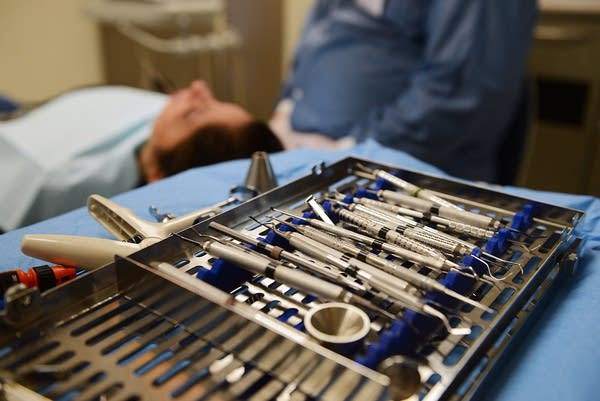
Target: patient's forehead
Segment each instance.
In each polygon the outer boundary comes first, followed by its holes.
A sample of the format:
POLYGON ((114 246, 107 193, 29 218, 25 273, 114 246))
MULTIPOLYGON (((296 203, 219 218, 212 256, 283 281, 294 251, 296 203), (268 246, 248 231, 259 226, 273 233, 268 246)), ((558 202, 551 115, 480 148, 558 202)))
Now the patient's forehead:
POLYGON ((207 119, 212 122, 222 124, 226 126, 236 128, 253 121, 252 115, 242 107, 234 103, 218 102, 205 110, 207 119))

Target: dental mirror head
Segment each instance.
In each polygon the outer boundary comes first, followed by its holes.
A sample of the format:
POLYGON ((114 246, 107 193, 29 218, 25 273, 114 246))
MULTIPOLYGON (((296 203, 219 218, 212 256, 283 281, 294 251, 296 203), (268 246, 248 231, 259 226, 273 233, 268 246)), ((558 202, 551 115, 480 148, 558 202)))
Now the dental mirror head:
POLYGON ((418 368, 418 362, 411 358, 400 355, 396 355, 383 360, 378 367, 378 371, 389 377, 390 381, 390 388, 392 392, 394 401, 404 400, 408 399, 413 400, 421 387, 421 377, 418 368))

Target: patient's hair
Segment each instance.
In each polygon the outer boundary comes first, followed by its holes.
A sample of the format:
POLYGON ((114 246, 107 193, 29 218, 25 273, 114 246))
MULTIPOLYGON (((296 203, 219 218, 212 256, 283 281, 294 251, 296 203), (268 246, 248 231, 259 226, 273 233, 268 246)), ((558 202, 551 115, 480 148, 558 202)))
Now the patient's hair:
POLYGON ((188 169, 234 159, 250 157, 256 151, 274 152, 283 150, 283 146, 265 122, 254 121, 234 130, 218 125, 206 127, 198 131, 168 154, 160 157, 161 168, 167 177, 188 169))

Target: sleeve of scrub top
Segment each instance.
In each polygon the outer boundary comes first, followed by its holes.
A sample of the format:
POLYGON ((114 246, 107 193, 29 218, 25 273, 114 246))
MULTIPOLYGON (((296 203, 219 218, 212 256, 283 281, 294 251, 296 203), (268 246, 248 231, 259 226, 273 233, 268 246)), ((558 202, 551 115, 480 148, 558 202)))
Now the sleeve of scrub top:
MULTIPOLYGON (((504 36, 503 31, 511 27, 501 26, 486 27, 487 35, 482 35, 482 25, 487 23, 485 13, 502 12, 502 5, 484 6, 482 1, 452 0, 432 1, 426 19, 426 35, 422 62, 415 69, 409 80, 409 86, 393 102, 371 110, 367 116, 356 123, 350 130, 350 135, 358 141, 370 137, 385 145, 405 150, 419 157, 426 157, 422 150, 438 143, 445 147, 459 146, 460 141, 456 141, 456 135, 482 135, 481 131, 473 128, 473 112, 483 106, 486 88, 502 88, 502 81, 517 68, 511 65, 521 62, 520 57, 506 58, 498 57, 501 64, 493 68, 501 73, 496 75, 487 73, 483 76, 478 76, 477 66, 482 60, 482 51, 495 52, 494 46, 502 42, 502 54, 518 53, 521 47, 503 43, 512 40, 509 35, 504 36), (497 30, 492 37, 496 39, 489 44, 483 43, 489 35, 489 29, 497 30)), ((492 19, 500 22, 503 17, 492 19)))

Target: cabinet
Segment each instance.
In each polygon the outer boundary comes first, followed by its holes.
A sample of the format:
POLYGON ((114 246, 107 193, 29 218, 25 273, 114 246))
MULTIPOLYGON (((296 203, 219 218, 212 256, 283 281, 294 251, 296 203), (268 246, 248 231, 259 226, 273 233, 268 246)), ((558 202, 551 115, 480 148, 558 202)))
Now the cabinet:
POLYGON ((536 109, 530 144, 520 184, 531 188, 555 191, 600 195, 600 0, 583 0, 545 1, 540 2, 541 11, 530 58, 530 72, 534 82, 536 109))
POLYGON ((164 2, 129 0, 89 0, 88 13, 99 22, 105 79, 107 84, 119 84, 161 91, 187 86, 194 79, 206 80, 219 99, 239 103, 260 119, 270 116, 281 83, 282 47, 282 0, 255 0, 251 2, 243 0, 183 0, 164 2), (239 34, 239 45, 207 48, 211 51, 187 51, 175 52, 170 49, 161 50, 162 43, 139 32, 123 29, 123 22, 140 27, 161 39, 179 37, 185 40, 190 36, 210 38, 214 46, 215 33, 222 32, 224 27, 239 34), (137 10, 147 10, 143 14, 137 10))

